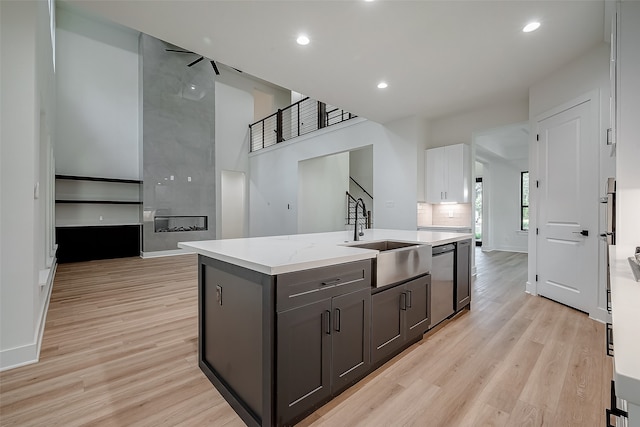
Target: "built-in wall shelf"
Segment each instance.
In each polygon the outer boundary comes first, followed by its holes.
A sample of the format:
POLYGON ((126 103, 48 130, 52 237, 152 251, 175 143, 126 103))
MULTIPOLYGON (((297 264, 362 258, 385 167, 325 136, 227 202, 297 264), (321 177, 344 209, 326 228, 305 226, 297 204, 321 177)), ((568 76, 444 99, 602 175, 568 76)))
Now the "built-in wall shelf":
POLYGON ((141 239, 142 180, 107 177, 85 176, 66 174, 56 174, 55 196, 56 208, 56 233, 58 246, 59 262, 68 262, 139 255, 141 239))
POLYGON ((140 201, 133 201, 111 200, 56 200, 55 203, 60 203, 91 204, 112 204, 133 205, 139 205, 143 203, 140 201))
POLYGON ((110 222, 124 222, 128 223, 139 222, 139 206, 142 205, 141 188, 142 181, 138 180, 87 176, 68 175, 56 174, 56 205, 97 205, 93 207, 75 207, 71 206, 59 209, 60 218, 62 223, 75 222, 88 223, 95 222, 91 225, 103 225, 105 221, 110 222), (124 206, 121 210, 110 208, 105 205, 132 205, 135 208, 129 209, 124 206))
POLYGON ((139 180, 123 179, 116 178, 94 177, 83 176, 67 175, 60 175, 58 173, 55 177, 56 179, 65 180, 88 181, 104 182, 121 183, 136 184, 140 184, 144 181, 139 180))

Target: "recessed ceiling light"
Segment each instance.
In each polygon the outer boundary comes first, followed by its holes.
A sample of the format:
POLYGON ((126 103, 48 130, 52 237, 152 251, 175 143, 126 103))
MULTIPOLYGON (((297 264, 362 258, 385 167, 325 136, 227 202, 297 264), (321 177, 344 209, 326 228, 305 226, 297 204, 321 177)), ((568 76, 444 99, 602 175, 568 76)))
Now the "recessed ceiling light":
POLYGON ((540 22, 535 21, 527 24, 522 30, 524 32, 531 32, 537 30, 540 26, 541 25, 540 22))
POLYGON ((377 87, 380 89, 384 89, 388 87, 388 84, 385 82, 382 82, 378 83, 377 87))
POLYGON ((298 36, 297 40, 296 40, 299 45, 305 45, 309 44, 310 40, 306 35, 301 35, 299 36, 298 36))

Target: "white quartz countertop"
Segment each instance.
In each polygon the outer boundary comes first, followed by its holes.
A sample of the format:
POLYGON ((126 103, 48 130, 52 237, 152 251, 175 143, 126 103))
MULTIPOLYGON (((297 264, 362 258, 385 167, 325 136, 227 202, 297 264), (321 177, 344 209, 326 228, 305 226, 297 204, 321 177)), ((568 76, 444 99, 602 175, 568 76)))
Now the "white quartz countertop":
POLYGON ((609 253, 613 334, 615 379, 617 396, 636 405, 640 405, 640 282, 636 282, 633 275, 627 258, 632 256, 635 248, 622 246, 609 246, 609 253))
POLYGON ((471 226, 466 226, 444 225, 419 225, 417 230, 471 230, 471 226))
MULTIPOLYGON (((205 256, 263 273, 273 275, 349 262, 375 258, 379 251, 348 246, 359 243, 353 241, 353 231, 332 232, 279 236, 185 242, 178 243, 178 247, 190 250, 205 256)), ((467 233, 376 229, 366 229, 360 243, 386 240, 390 240, 435 246, 472 238, 472 234, 467 233)))

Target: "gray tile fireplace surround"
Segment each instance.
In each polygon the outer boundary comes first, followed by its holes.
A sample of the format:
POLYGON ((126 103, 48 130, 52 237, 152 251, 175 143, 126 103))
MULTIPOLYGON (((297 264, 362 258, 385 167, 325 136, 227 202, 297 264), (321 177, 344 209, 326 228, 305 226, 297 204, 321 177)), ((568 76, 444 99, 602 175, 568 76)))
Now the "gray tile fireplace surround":
POLYGON ((214 104, 214 72, 208 60, 204 60, 190 67, 186 66, 200 56, 193 54, 169 52, 165 49, 181 49, 144 34, 141 36, 143 117, 142 129, 143 149, 143 252, 176 250, 178 241, 215 239, 214 104), (154 216, 205 216, 208 230, 167 232, 155 232, 154 216))

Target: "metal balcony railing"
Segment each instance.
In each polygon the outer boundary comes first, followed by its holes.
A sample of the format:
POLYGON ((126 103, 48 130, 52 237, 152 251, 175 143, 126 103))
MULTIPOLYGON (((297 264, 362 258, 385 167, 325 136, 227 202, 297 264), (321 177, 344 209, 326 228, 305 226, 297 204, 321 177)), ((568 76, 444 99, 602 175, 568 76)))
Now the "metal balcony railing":
POLYGON ((274 113, 267 117, 250 125, 251 152, 259 150, 317 130, 322 128, 346 121, 357 116, 346 111, 307 97, 274 113))

